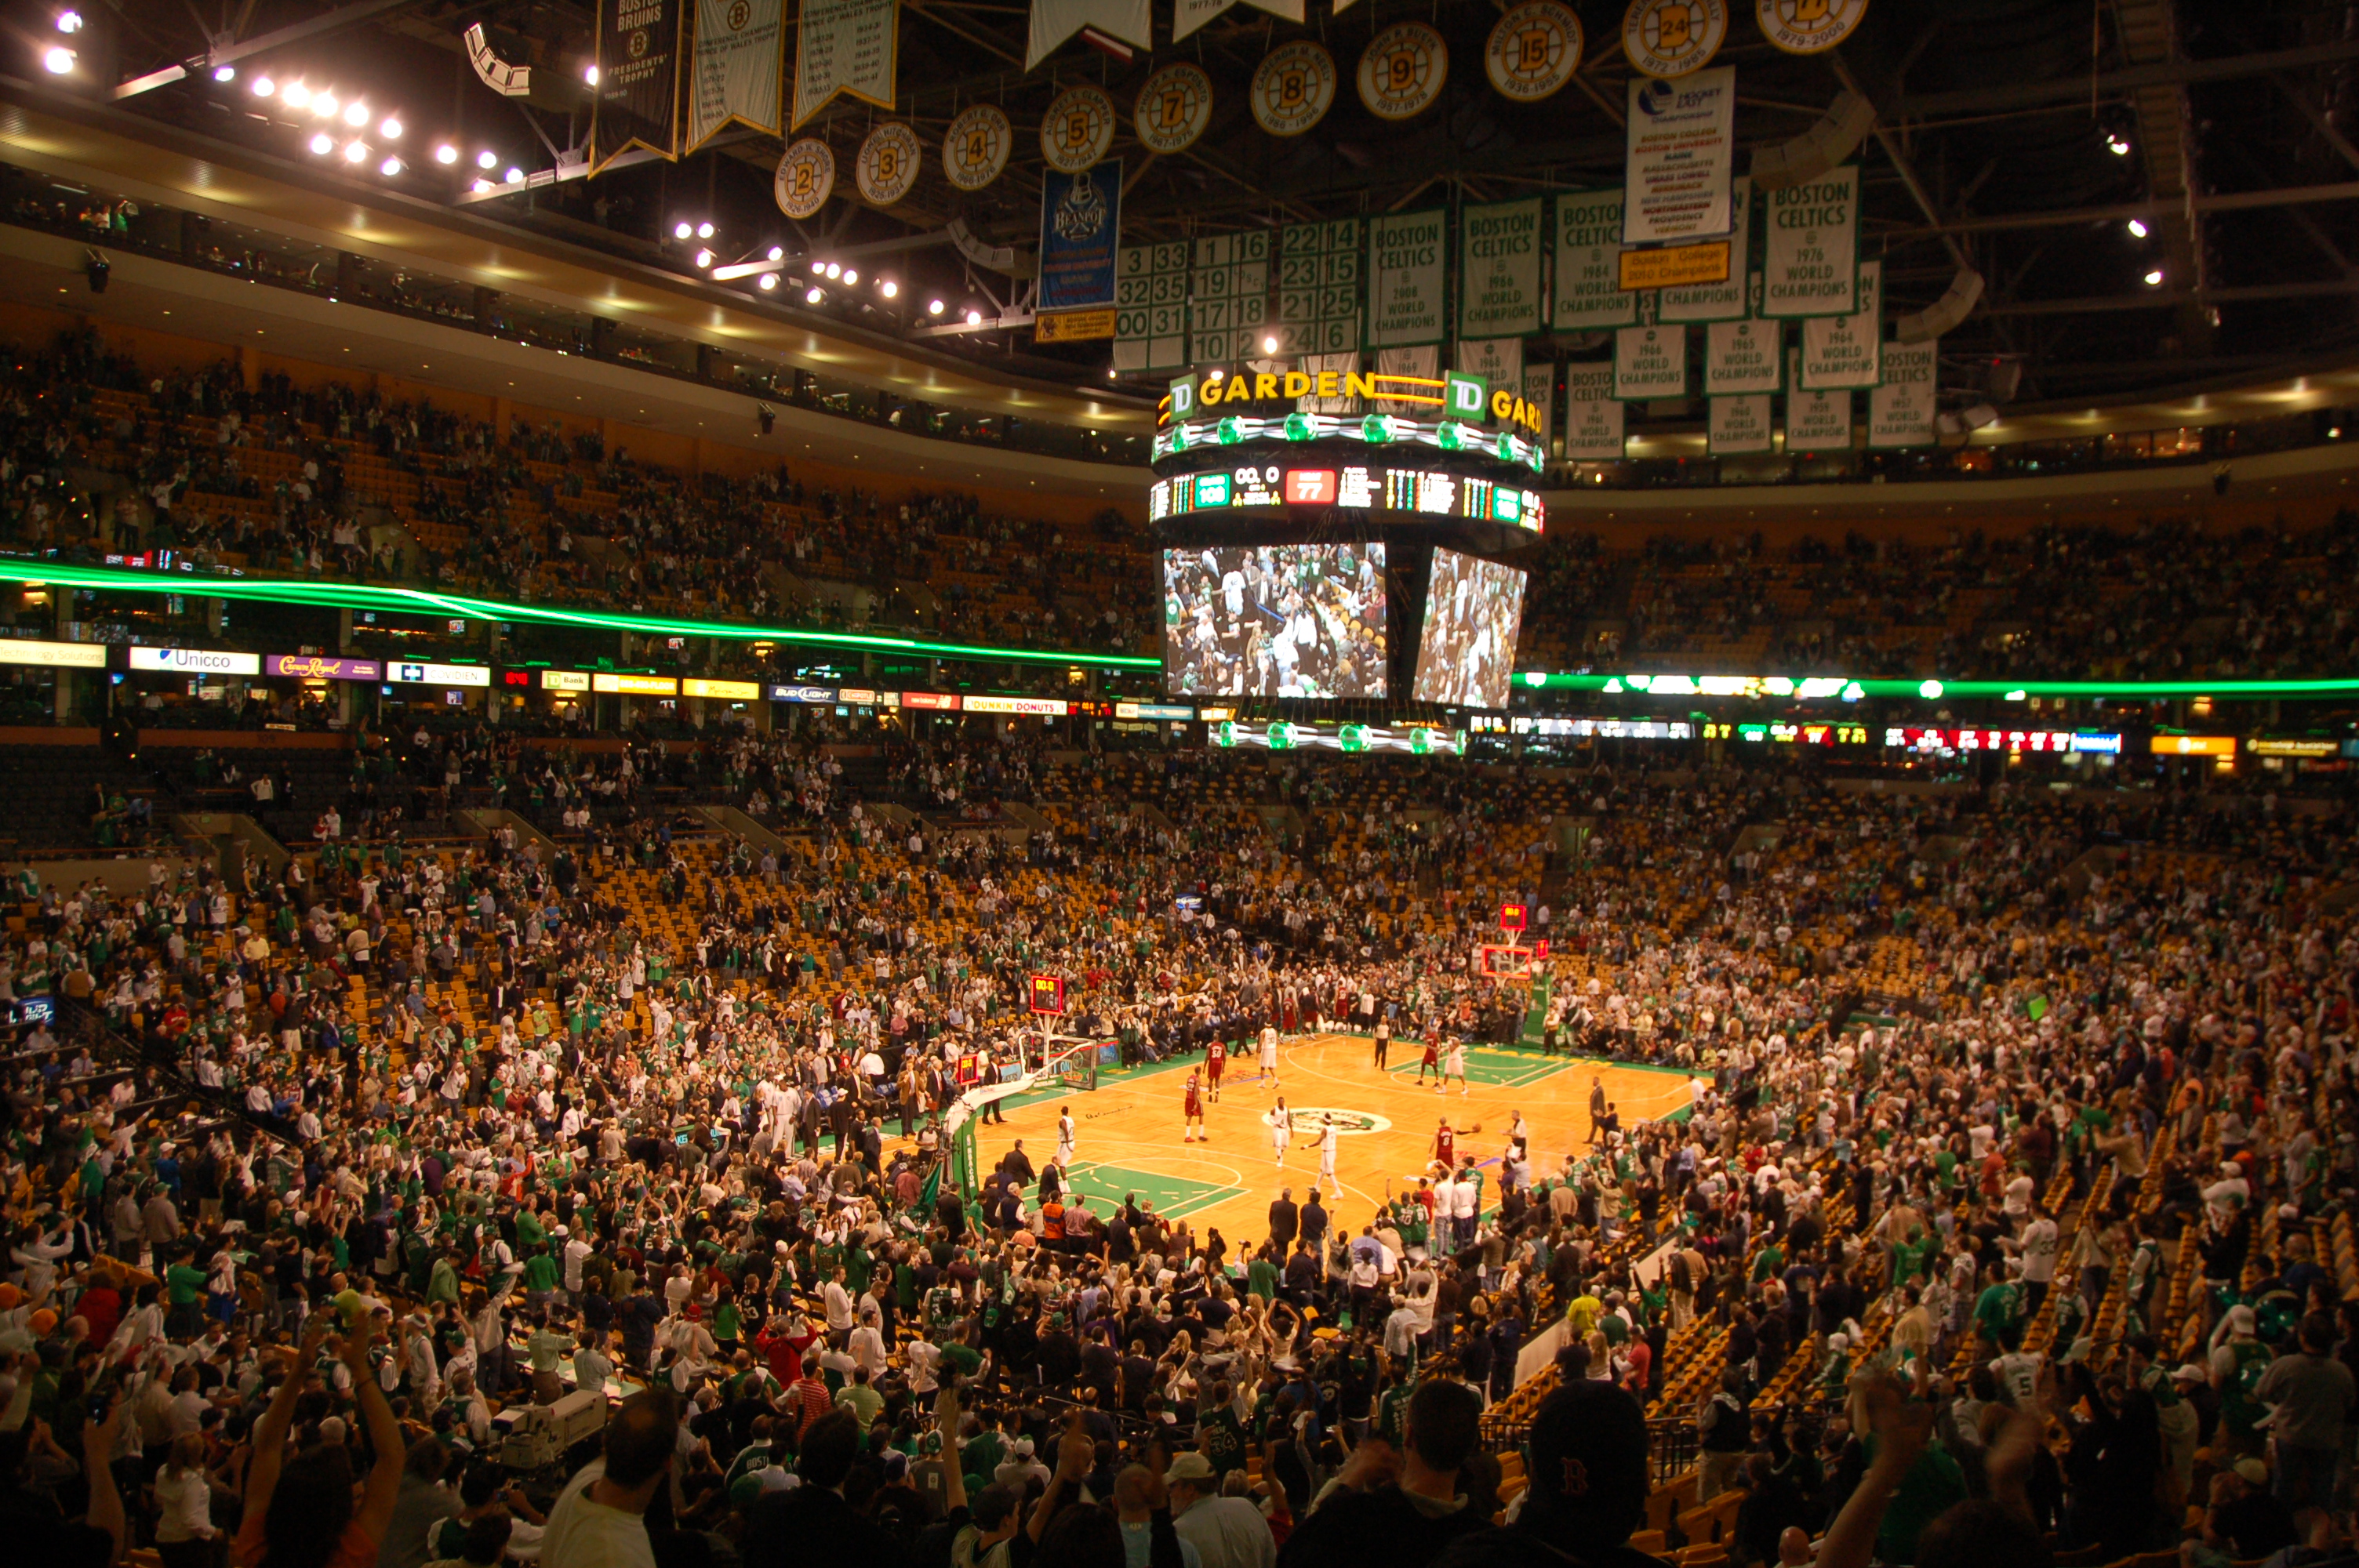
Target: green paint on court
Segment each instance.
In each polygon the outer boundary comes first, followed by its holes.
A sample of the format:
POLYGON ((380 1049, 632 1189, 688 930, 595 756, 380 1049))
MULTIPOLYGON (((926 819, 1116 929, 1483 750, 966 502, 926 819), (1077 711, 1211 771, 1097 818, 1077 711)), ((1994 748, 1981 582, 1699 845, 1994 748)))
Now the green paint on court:
POLYGON ((1153 1203, 1157 1213, 1168 1220, 1183 1217, 1245 1194, 1247 1188, 1157 1173, 1114 1165, 1081 1162, 1068 1174, 1068 1186, 1087 1197, 1093 1211, 1103 1218, 1120 1206, 1125 1197, 1133 1195, 1153 1203))
MULTIPOLYGON (((1466 1076, 1468 1082, 1511 1088, 1529 1087, 1574 1065, 1569 1057, 1534 1057, 1531 1054, 1471 1045, 1465 1051, 1466 1076)), ((1414 1078, 1422 1063, 1422 1043, 1395 1038, 1390 1054, 1389 1073, 1393 1075, 1408 1075, 1414 1078)), ((1440 1059, 1445 1064, 1449 1055, 1445 1050, 1440 1059)))

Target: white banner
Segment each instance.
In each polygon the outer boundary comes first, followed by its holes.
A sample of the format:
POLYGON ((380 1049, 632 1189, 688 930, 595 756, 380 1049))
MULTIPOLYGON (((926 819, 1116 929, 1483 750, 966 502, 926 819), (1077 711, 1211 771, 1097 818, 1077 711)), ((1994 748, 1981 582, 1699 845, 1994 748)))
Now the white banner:
POLYGON ((1491 389, 1519 387, 1523 368, 1523 341, 1517 337, 1483 340, 1461 340, 1456 346, 1456 369, 1462 373, 1483 376, 1491 389))
POLYGON ((1854 301, 1861 168, 1854 163, 1831 170, 1816 180, 1767 192, 1764 214, 1766 229, 1762 314, 1771 318, 1799 318, 1849 315, 1857 308, 1854 301))
MULTIPOLYGON (((1629 196, 1622 238, 1625 243, 1660 243, 1722 235, 1730 232, 1736 70, 1726 66, 1669 81, 1636 74, 1628 83, 1625 182, 1629 196)), ((1741 273, 1741 257, 1732 270, 1741 273)))
POLYGON ((1446 212, 1439 210, 1375 217, 1369 226, 1369 304, 1365 346, 1377 349, 1440 341, 1449 335, 1446 310, 1446 212))
POLYGON ((1783 388, 1782 327, 1779 323, 1750 319, 1711 323, 1707 328, 1703 391, 1713 397, 1777 392, 1783 388))
MULTIPOLYGON (((1848 390, 1823 392, 1792 391, 1786 397, 1787 431, 1785 449, 1788 455, 1848 449, 1852 444, 1852 395, 1848 390)), ((1799 349, 1788 349, 1788 378, 1799 379, 1799 349)))
POLYGON ((1614 397, 1625 402, 1684 397, 1688 395, 1687 327, 1676 326, 1636 326, 1621 329, 1615 334, 1614 397))
POLYGON ((1147 51, 1153 48, 1150 0, 1032 0, 1025 70, 1029 71, 1086 26, 1147 51))
POLYGON ((1554 416, 1556 365, 1551 362, 1525 365, 1522 377, 1522 395, 1526 402, 1536 413, 1543 452, 1552 454, 1555 449, 1555 423, 1554 416))
POLYGON ((1881 314, 1881 262, 1866 260, 1856 266, 1856 312, 1844 316, 1806 319, 1802 324, 1802 358, 1800 385, 1810 389, 1863 388, 1875 386, 1881 378, 1879 356, 1883 328, 1881 314))
POLYGON ((1615 461, 1625 456, 1625 407, 1614 396, 1614 367, 1610 364, 1568 366, 1565 388, 1567 421, 1562 457, 1573 461, 1615 461))
MULTIPOLYGON (((1358 373, 1361 356, 1355 351, 1328 354, 1312 354, 1302 357, 1301 369, 1311 377, 1315 386, 1323 373, 1332 373, 1340 386, 1347 375, 1358 373)), ((1299 400, 1299 407, 1307 413, 1348 416, 1361 412, 1361 399, 1343 396, 1325 397, 1311 395, 1299 400)))
POLYGON ((1518 201, 1468 206, 1462 211, 1459 330, 1461 337, 1519 335, 1538 331, 1544 321, 1540 278, 1543 202, 1538 197, 1518 201))
MULTIPOLYGON (((1178 42, 1232 8, 1239 0, 1175 0, 1173 42, 1178 42)), ((1298 24, 1304 20, 1304 0, 1245 0, 1256 8, 1298 24)))
MULTIPOLYGON (((1436 344, 1379 350, 1375 357, 1375 374, 1382 375, 1438 379, 1440 373, 1440 346, 1436 344)), ((1376 410, 1422 418, 1432 418, 1437 411, 1429 405, 1394 402, 1381 396, 1374 401, 1376 410)), ((1431 390, 1410 388, 1420 395, 1432 395, 1431 390)))
POLYGON ((689 149, 691 153, 734 120, 775 135, 779 134, 784 34, 781 0, 698 0, 692 60, 693 87, 689 149))
POLYGON ((1759 275, 1748 273, 1749 264, 1752 191, 1749 177, 1738 177, 1734 182, 1732 199, 1733 234, 1729 243, 1731 259, 1728 280, 1721 284, 1669 287, 1658 290, 1658 319, 1665 321, 1703 322, 1736 319, 1754 312, 1747 282, 1759 275))
POLYGON ((1882 350, 1883 381, 1870 392, 1868 445, 1872 448, 1892 449, 1934 445, 1938 380, 1938 340, 1916 344, 1886 344, 1882 350))
POLYGON ((1619 288, 1619 264, 1624 192, 1614 189, 1564 194, 1557 197, 1556 248, 1551 323, 1558 330, 1612 328, 1636 323, 1637 295, 1619 288))
POLYGON ((797 36, 793 125, 799 128, 840 92, 890 111, 895 108, 898 0, 802 0, 797 36))
POLYGON ((1712 397, 1708 425, 1708 450, 1712 456, 1767 452, 1774 449, 1771 400, 1767 394, 1712 397))

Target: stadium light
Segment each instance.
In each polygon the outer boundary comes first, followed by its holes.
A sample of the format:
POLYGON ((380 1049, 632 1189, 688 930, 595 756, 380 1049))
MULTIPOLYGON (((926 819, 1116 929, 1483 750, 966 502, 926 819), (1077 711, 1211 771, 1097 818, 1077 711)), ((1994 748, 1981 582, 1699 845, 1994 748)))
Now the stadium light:
POLYGON ((397 116, 389 116, 381 123, 379 127, 380 135, 389 141, 401 139, 405 130, 403 123, 397 116))
POLYGON ((853 269, 846 268, 842 275, 842 281, 848 286, 855 286, 859 279, 859 273, 853 269))
POLYGON ((699 239, 711 239, 714 233, 714 226, 709 220, 701 223, 697 226, 696 234, 699 239))
POLYGON ((504 179, 506 183, 514 184, 522 182, 526 178, 526 172, 519 168, 512 166, 505 171, 504 179))
POLYGON ((980 327, 983 323, 984 318, 982 312, 978 309, 971 308, 965 313, 965 323, 971 327, 980 327))
POLYGON ((805 295, 806 303, 816 306, 823 302, 824 297, 823 291, 818 287, 814 286, 808 289, 805 295))
POLYGON ((945 302, 940 298, 933 298, 929 301, 927 308, 928 313, 932 316, 940 316, 945 310, 945 302))
POLYGON ((2143 280, 2148 287, 2158 287, 2165 281, 2165 274, 2161 268, 2158 267, 2146 272, 2143 280))
POLYGON ((387 157, 380 166, 380 173, 386 178, 392 178, 400 174, 405 167, 401 159, 396 157, 387 157))
POLYGON ((58 32, 71 35, 79 32, 84 25, 83 19, 78 11, 67 9, 59 13, 54 22, 58 32))
POLYGON ((371 149, 365 143, 356 140, 343 146, 343 157, 347 162, 357 164, 365 160, 369 156, 371 149))
POLYGON ((2147 237, 2149 231, 2147 224, 2141 219, 2134 218, 2127 222, 2126 226, 2127 231, 2132 237, 2141 239, 2147 237))
POLYGON ((830 262, 825 266, 823 270, 826 276, 832 280, 837 279, 842 276, 842 270, 839 263, 830 262))
POLYGON ((314 135, 308 143, 310 151, 316 156, 324 156, 332 150, 334 145, 332 137, 326 132, 321 132, 314 135))
POLYGON ((433 156, 437 163, 446 166, 455 164, 459 156, 458 149, 451 144, 446 143, 437 146, 433 156))
POLYGON ((290 109, 299 110, 308 106, 311 97, 310 90, 299 79, 286 85, 279 94, 279 101, 290 109))
POLYGON ((323 118, 334 118, 341 106, 341 102, 331 90, 321 90, 311 96, 311 111, 316 116, 323 118))
POLYGON ((765 291, 774 290, 777 286, 777 275, 769 273, 765 273, 758 277, 758 287, 765 291))
POLYGON ((2113 155, 2118 157, 2126 157, 2131 151, 2131 144, 2125 138, 2117 134, 2110 134, 2106 140, 2106 146, 2113 155))
POLYGON ((878 286, 880 294, 885 297, 889 299, 897 297, 898 292, 897 283, 889 278, 881 281, 878 286))
POLYGON ((45 51, 42 58, 44 68, 51 74, 62 75, 70 73, 75 69, 76 58, 74 51, 62 46, 52 46, 45 51))
POLYGON ((675 224, 673 231, 674 238, 679 241, 686 241, 693 235, 693 226, 684 221, 675 224))
POLYGON ((475 159, 477 167, 482 169, 489 170, 496 167, 498 160, 496 153, 490 148, 480 150, 475 159))
POLYGON ((225 84, 234 81, 237 74, 235 66, 224 64, 215 68, 212 73, 212 79, 215 82, 225 84))
POLYGON ((700 269, 710 268, 713 260, 713 253, 708 249, 700 248, 694 254, 694 265, 700 269))
POLYGON ((277 90, 276 84, 271 77, 265 73, 254 79, 250 85, 250 90, 256 97, 266 98, 272 97, 277 90))
POLYGON ((767 259, 774 262, 783 260, 783 250, 781 246, 774 245, 768 248, 767 259))
POLYGON ((348 127, 357 129, 364 125, 370 118, 370 113, 365 102, 355 101, 344 106, 343 118, 348 127))
POLYGON ((594 88, 601 83, 601 71, 599 66, 593 62, 583 66, 582 76, 585 83, 594 88))

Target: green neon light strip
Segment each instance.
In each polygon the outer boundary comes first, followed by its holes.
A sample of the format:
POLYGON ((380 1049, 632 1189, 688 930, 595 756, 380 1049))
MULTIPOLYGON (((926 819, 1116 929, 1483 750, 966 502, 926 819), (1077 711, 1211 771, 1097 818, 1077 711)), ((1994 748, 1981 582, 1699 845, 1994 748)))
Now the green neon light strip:
MULTIPOLYGON (((1891 678, 1863 678, 1841 683, 1857 688, 1859 697, 1939 699, 1956 697, 2101 697, 2126 700, 2151 700, 2204 697, 2228 700, 2301 699, 2359 695, 2359 678, 2287 680, 2223 679, 2210 681, 1925 680, 1891 678)), ((1522 688, 1575 692, 1612 691, 1635 696, 1677 697, 1681 698, 1763 697, 1779 700, 1796 700, 1795 694, 1761 691, 1707 692, 1690 687, 1650 692, 1619 674, 1571 674, 1531 671, 1516 674, 1514 684, 1522 688)), ((1641 680, 1683 678, 1640 672, 1641 680)), ((1839 700, 1832 693, 1807 700, 1839 700)), ((1790 677, 1798 687, 1804 677, 1790 677)))
POLYGON ((162 575, 19 558, 0 558, 0 580, 104 590, 297 603, 321 607, 437 613, 454 617, 587 627, 645 634, 711 636, 747 643, 770 642, 942 657, 1013 661, 1111 668, 1159 669, 1159 658, 1093 653, 1045 651, 936 642, 897 636, 786 629, 521 604, 405 588, 272 579, 162 575))

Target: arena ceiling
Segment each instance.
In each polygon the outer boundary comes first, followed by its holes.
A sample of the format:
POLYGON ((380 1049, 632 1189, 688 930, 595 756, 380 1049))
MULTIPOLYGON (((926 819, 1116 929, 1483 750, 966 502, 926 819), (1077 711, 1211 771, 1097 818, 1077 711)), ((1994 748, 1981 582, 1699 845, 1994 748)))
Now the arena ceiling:
MULTIPOLYGON (((1864 145, 1865 254, 1884 256, 1886 314, 1922 309, 1969 265, 1987 281, 1981 308, 1943 340, 1944 388, 1969 394, 2020 374, 2019 410, 2179 395, 2318 370, 2349 361, 2359 343, 2359 10, 2303 0, 1872 0, 1861 28, 1835 52, 1801 58, 1771 48, 1741 4, 1717 62, 1738 68, 1740 148, 1780 144, 1808 130, 1848 85, 1875 103, 1878 121, 1864 145)), ((914 336, 929 326, 914 301, 1005 302, 1016 285, 966 258, 945 236, 955 222, 981 243, 1024 254, 1036 243, 1042 160, 1033 131, 1053 94, 1080 81, 1103 85, 1124 114, 1114 148, 1126 159, 1125 243, 1620 183, 1627 63, 1617 43, 1623 0, 1573 0, 1591 43, 1574 82, 1540 104, 1516 105, 1491 90, 1479 62, 1497 5, 1362 0, 1338 17, 1320 0, 1299 26, 1239 5, 1175 47, 1169 6, 1156 5, 1157 47, 1123 64, 1073 41, 1027 72, 1027 6, 1018 0, 902 0, 897 106, 928 152, 916 189, 890 210, 866 206, 841 178, 836 198, 805 225, 784 218, 771 195, 780 138, 733 130, 696 155, 469 203, 451 181, 424 193, 488 220, 642 266, 693 271, 670 226, 683 217, 713 223, 722 254, 868 253, 906 277, 903 300, 809 312, 872 332, 914 336), (1262 133, 1245 104, 1249 74, 1272 46, 1300 36, 1322 39, 1345 70, 1374 31, 1410 18, 1440 27, 1455 64, 1435 105, 1404 123, 1375 119, 1345 83, 1318 130, 1288 140, 1262 133), (1201 63, 1216 86, 1212 128, 1187 152, 1158 158, 1131 139, 1126 112, 1148 72, 1179 58, 1201 63), (1017 129, 1006 172, 978 193, 951 188, 933 150, 956 111, 981 101, 999 104, 1017 129)), ((227 42, 286 39, 244 59, 400 105, 414 132, 544 168, 587 130, 593 13, 564 0, 369 0, 338 9, 277 0, 158 0, 124 5, 92 58, 119 81, 202 59, 227 42), (505 100, 474 79, 460 35, 477 21, 502 57, 535 69, 530 96, 505 100)), ((121 101, 121 113, 301 161, 293 135, 200 70, 121 101)), ((979 371, 1105 383, 1105 344, 1036 345, 1027 330, 934 340, 979 371)), ((800 132, 829 137, 842 168, 880 112, 841 97, 800 132)), ((1532 351, 1583 354, 1598 339, 1562 333, 1532 351)), ((800 302, 753 295, 748 305, 792 320, 800 302)))

